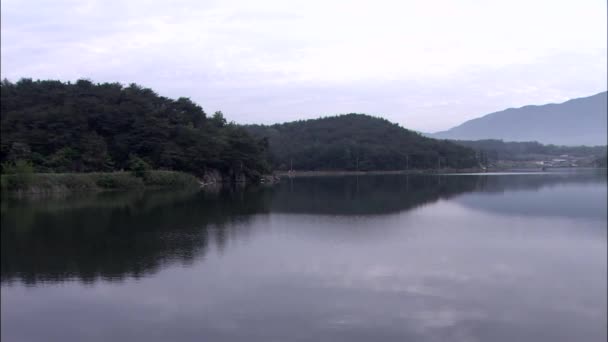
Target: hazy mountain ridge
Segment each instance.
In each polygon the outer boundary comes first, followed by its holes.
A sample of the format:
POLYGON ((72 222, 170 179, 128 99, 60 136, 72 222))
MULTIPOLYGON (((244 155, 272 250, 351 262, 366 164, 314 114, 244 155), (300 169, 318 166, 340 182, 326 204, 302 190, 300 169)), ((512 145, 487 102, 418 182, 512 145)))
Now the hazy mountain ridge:
POLYGON ((429 134, 430 137, 441 139, 475 140, 486 139, 501 139, 507 141, 536 141, 547 144, 566 145, 606 145, 607 137, 607 92, 602 92, 592 96, 573 99, 560 104, 531 105, 518 108, 511 108, 467 121, 460 125, 445 131, 429 134))

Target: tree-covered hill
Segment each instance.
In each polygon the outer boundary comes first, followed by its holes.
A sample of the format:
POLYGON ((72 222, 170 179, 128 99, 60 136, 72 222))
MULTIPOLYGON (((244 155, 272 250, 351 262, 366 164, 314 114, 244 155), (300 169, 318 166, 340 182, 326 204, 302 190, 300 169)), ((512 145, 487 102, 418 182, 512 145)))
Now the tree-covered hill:
POLYGON ((533 160, 538 159, 544 156, 555 157, 566 155, 573 157, 587 157, 593 160, 606 155, 607 146, 569 146, 545 145, 535 141, 523 142, 505 142, 501 140, 490 139, 484 140, 452 140, 454 143, 468 147, 483 153, 484 158, 487 158, 489 162, 494 162, 502 160, 533 160))
POLYGON ((133 163, 147 163, 151 168, 175 170, 201 175, 212 169, 219 171, 224 177, 235 177, 256 178, 268 170, 268 164, 264 158, 266 146, 262 140, 256 140, 240 127, 226 121, 220 111, 209 118, 201 107, 186 98, 171 99, 157 95, 154 91, 134 84, 125 87, 117 83, 95 84, 87 80, 79 80, 75 83, 56 81, 33 81, 29 79, 22 79, 15 83, 4 80, 1 84, 1 135, 0 158, 4 166, 21 159, 30 161, 37 172, 84 172, 129 169, 133 163))
POLYGON ((383 119, 361 114, 348 114, 323 118, 270 125, 248 125, 244 128, 255 136, 268 141, 271 164, 278 170, 286 170, 292 167, 296 170, 385 170, 424 169, 441 167, 464 168, 477 166, 475 152, 471 149, 445 141, 428 138, 383 119))

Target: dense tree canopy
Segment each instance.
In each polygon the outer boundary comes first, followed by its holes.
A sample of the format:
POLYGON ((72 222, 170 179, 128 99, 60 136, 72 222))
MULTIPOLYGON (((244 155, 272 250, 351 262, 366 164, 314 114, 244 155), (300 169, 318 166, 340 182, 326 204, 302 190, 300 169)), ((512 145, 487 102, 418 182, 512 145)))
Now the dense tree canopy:
POLYGON ((483 140, 454 140, 452 142, 468 147, 472 148, 483 153, 491 162, 499 160, 529 160, 536 159, 540 156, 554 156, 567 155, 577 157, 600 157, 606 155, 607 146, 569 146, 545 145, 538 142, 505 142, 501 140, 489 139, 483 140))
POLYGON ((424 169, 443 167, 462 168, 477 166, 475 152, 471 149, 457 145, 447 141, 428 138, 383 119, 361 114, 348 114, 344 115, 267 126, 263 125, 249 125, 244 127, 253 135, 267 140, 269 144, 269 158, 274 167, 281 170, 293 169, 300 170, 383 170, 424 169))
POLYGON ((174 100, 157 95, 154 91, 134 84, 125 87, 117 83, 95 84, 87 80, 79 80, 75 83, 55 81, 33 81, 29 79, 22 79, 15 83, 4 80, 1 84, 1 134, 0 159, 4 164, 20 160, 29 160, 38 172, 74 172, 107 171, 126 169, 136 161, 141 160, 152 168, 184 171, 199 175, 210 169, 216 169, 226 176, 243 176, 254 179, 269 169, 265 157, 265 141, 255 139, 239 126, 227 122, 222 113, 218 112, 209 118, 201 107, 184 97, 174 100))

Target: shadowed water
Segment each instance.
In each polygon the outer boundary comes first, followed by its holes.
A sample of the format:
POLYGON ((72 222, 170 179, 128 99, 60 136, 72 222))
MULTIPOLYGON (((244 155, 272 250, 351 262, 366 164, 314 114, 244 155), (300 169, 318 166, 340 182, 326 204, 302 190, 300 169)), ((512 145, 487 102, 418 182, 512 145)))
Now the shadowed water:
POLYGON ((276 186, 214 192, 182 191, 178 192, 108 193, 57 198, 1 199, 1 336, 3 341, 410 341, 606 341, 606 264, 607 185, 605 171, 514 175, 486 175, 318 177, 286 179, 276 186))

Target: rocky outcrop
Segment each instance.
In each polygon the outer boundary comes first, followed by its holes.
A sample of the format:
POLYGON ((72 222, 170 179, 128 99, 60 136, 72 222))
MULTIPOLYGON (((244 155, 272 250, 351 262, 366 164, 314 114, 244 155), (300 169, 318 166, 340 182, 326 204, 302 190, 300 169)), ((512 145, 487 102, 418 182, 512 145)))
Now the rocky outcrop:
POLYGON ((208 169, 203 175, 200 179, 201 185, 201 186, 205 186, 210 185, 219 184, 223 183, 223 179, 222 175, 218 170, 214 169, 208 169))
POLYGON ((265 175, 258 177, 254 178, 250 176, 248 177, 245 173, 238 171, 232 169, 227 172, 223 173, 216 169, 208 169, 200 178, 200 182, 202 186, 213 185, 231 184, 238 185, 242 185, 261 182, 262 183, 274 183, 278 181, 278 177, 271 175, 265 175))

